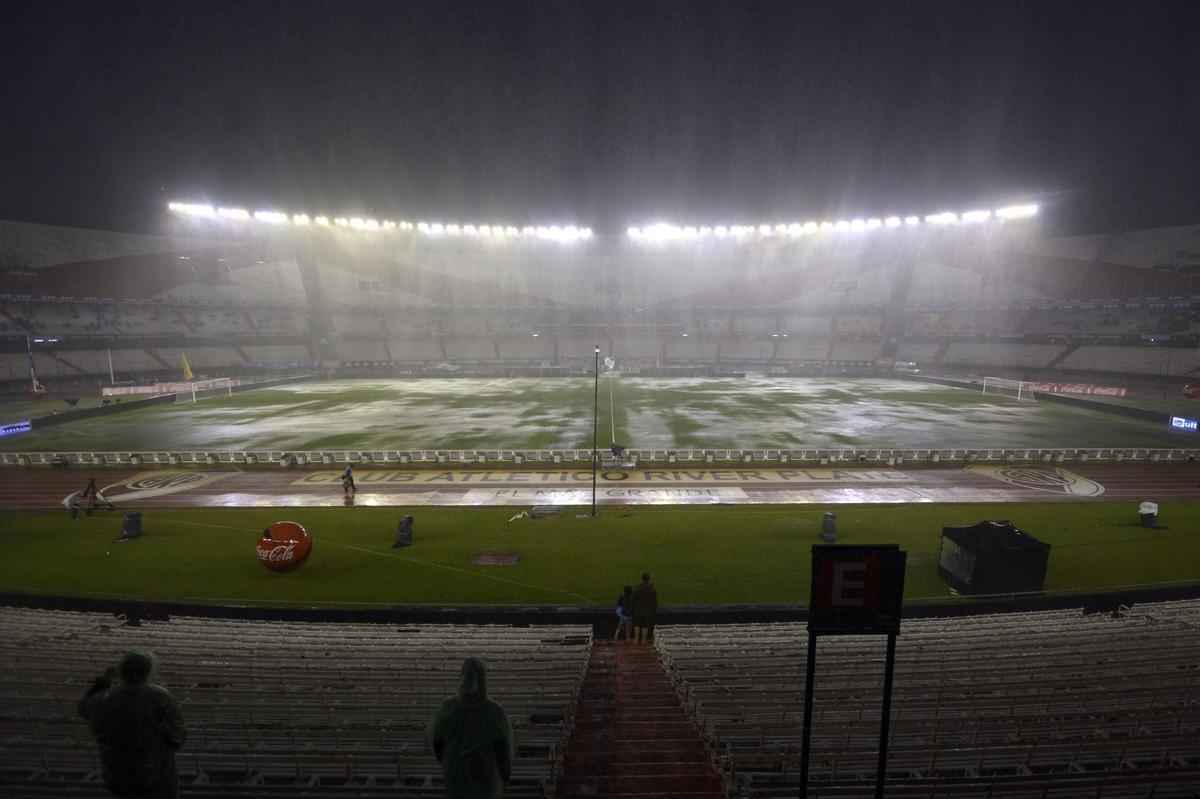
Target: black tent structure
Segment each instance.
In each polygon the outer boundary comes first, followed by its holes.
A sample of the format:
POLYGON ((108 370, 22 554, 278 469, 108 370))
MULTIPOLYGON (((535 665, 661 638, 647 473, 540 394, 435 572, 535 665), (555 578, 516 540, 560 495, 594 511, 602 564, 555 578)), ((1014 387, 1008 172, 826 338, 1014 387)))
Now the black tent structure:
POLYGON ((982 521, 974 525, 943 528, 939 556, 939 572, 943 580, 960 593, 973 595, 1030 592, 1043 590, 1051 547, 1019 529, 1008 521, 982 521))

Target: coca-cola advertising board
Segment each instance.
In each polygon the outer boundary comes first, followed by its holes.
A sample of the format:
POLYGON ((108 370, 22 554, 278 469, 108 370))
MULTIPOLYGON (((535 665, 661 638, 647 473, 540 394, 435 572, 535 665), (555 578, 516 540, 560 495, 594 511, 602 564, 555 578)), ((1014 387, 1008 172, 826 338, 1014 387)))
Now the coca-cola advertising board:
POLYGON ((270 571, 285 572, 295 569, 307 559, 312 550, 312 539, 302 525, 288 521, 280 521, 272 524, 258 541, 256 547, 258 560, 270 571))

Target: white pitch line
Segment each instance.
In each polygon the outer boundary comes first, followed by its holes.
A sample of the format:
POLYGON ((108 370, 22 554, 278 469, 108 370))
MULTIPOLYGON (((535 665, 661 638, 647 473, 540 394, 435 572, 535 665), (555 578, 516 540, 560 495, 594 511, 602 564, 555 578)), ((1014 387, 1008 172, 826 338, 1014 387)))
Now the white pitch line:
POLYGON ((392 557, 402 561, 461 573, 471 576, 530 589, 553 593, 559 593, 592 602, 596 601, 589 597, 568 590, 544 587, 472 571, 458 567, 402 556, 397 553, 382 552, 354 545, 333 543, 333 545, 355 550, 382 557, 392 557))
MULTIPOLYGON (((594 599, 568 590, 539 586, 509 579, 481 573, 453 566, 403 556, 398 553, 382 552, 358 546, 327 541, 321 545, 326 546, 334 546, 363 552, 382 557, 393 557, 403 561, 434 568, 458 572, 471 576, 534 590, 550 593, 558 593, 584 600, 590 603, 595 603, 594 599)), ((244 532, 245 528, 198 522, 177 520, 173 523, 222 529, 244 532)))

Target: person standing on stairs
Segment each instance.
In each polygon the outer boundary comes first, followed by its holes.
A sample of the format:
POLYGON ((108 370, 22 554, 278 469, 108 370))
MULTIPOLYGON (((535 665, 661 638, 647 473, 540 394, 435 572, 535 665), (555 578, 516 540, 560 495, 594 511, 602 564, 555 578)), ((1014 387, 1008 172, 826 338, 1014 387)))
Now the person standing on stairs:
POLYGON ((633 639, 632 624, 633 588, 627 584, 617 602, 616 612, 618 623, 613 637, 614 641, 621 640, 622 635, 627 642, 633 639))
POLYGON ((652 638, 655 619, 658 607, 657 591, 648 572, 643 572, 641 584, 633 591, 633 624, 637 643, 649 642, 652 638))
POLYGON ((464 659, 458 695, 445 700, 432 721, 428 736, 429 744, 442 767, 448 799, 497 799, 503 795, 505 785, 510 779, 514 750, 512 729, 503 708, 497 703, 487 698, 486 669, 482 661, 473 657, 464 659))

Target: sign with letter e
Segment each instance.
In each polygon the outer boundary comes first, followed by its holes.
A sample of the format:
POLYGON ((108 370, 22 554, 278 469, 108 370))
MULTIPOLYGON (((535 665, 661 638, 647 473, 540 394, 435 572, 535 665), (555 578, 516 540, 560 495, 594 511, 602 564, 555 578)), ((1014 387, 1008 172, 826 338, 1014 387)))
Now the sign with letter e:
POLYGON ((863 546, 837 545, 814 545, 812 549, 812 577, 808 631, 817 634, 898 634, 901 617, 906 555, 897 545, 863 546))

